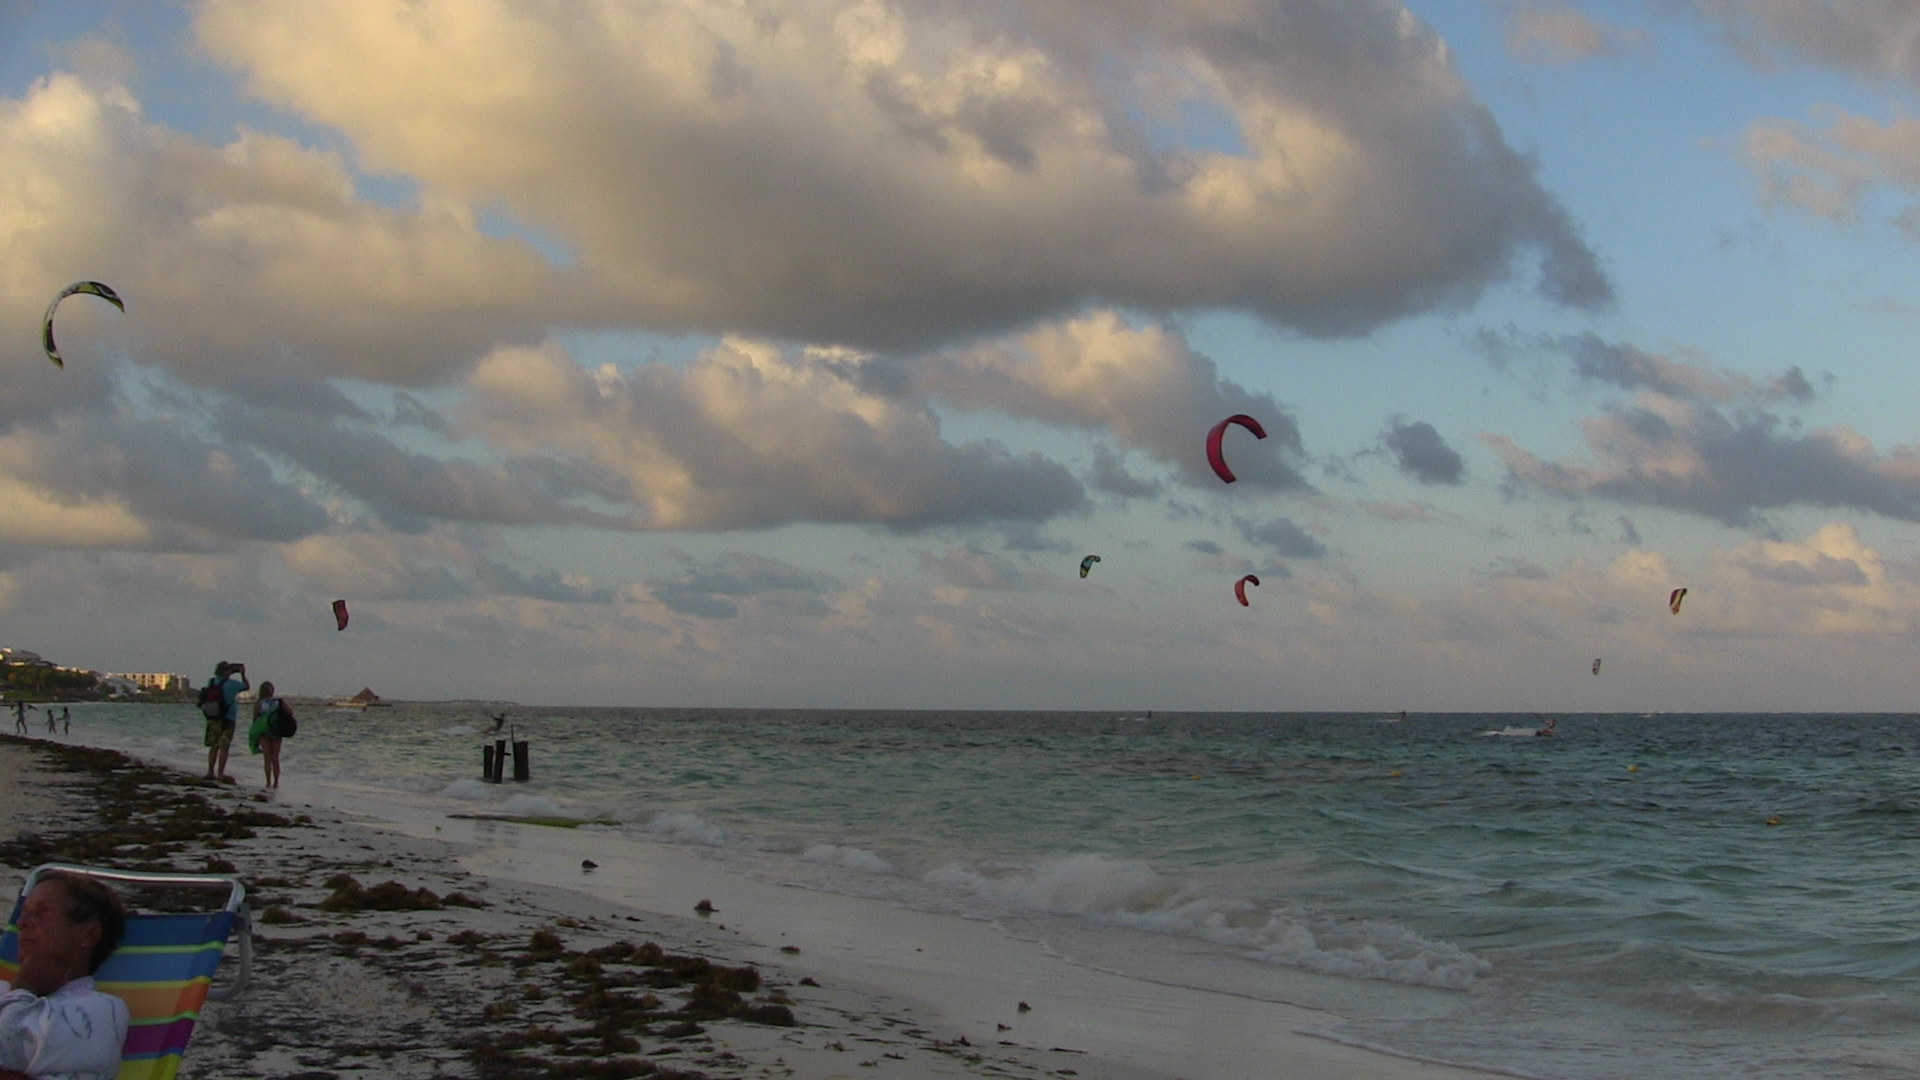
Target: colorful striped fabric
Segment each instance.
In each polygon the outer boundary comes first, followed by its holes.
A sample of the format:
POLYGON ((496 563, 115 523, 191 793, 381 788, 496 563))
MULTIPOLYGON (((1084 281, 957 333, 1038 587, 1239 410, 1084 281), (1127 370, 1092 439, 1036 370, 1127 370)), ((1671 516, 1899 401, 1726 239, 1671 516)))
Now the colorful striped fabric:
MULTIPOLYGON (((96 989, 119 997, 128 1005, 130 1024, 117 1080, 173 1080, 237 916, 232 911, 206 914, 153 914, 128 916, 126 939, 95 975, 96 989)), ((0 939, 0 978, 10 981, 18 966, 17 920, 20 908, 17 902, 0 939)))

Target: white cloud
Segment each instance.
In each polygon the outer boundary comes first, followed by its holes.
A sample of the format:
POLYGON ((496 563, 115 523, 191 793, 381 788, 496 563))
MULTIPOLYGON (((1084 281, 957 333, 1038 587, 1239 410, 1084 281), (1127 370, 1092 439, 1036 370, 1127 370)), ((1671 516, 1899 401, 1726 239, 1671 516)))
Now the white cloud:
POLYGON ((501 350, 480 363, 471 379, 466 428, 508 451, 562 455, 615 479, 622 490, 601 492, 637 508, 644 528, 669 530, 756 528, 798 521, 872 523, 904 528, 1008 519, 1041 519, 1080 506, 1085 493, 1064 467, 1033 454, 1017 455, 985 442, 952 445, 942 438, 937 418, 923 406, 870 392, 860 385, 866 358, 836 350, 784 351, 770 344, 731 338, 702 354, 683 370, 648 364, 626 375, 609 367, 589 375, 555 347, 501 350))
MULTIPOLYGON (((769 334, 789 339, 901 348, 1010 327, 1102 299, 1144 308, 1237 307, 1313 333, 1354 333, 1410 313, 1465 300, 1507 275, 1521 252, 1537 253, 1543 292, 1562 304, 1604 304, 1611 290, 1573 225, 1461 81, 1438 37, 1385 0, 1269 0, 1226 6, 1194 0, 1053 0, 1010 8, 994 3, 787 0, 747 7, 721 0, 591 0, 555 7, 487 0, 341 0, 294 5, 212 0, 197 9, 198 40, 263 100, 345 134, 364 169, 418 181, 434 207, 495 208, 562 244, 574 261, 564 288, 535 290, 557 319, 769 334), (1160 136, 1186 108, 1222 117, 1238 146, 1179 148, 1160 136)), ((464 242, 484 266, 519 254, 455 236, 424 215, 404 221, 433 255, 464 242)), ((304 159, 287 172, 331 174, 304 159)))
POLYGON ((1237 439, 1232 455, 1234 472, 1246 485, 1281 491, 1308 487, 1298 468, 1305 456, 1297 424, 1270 394, 1252 392, 1218 377, 1214 362, 1192 351, 1178 334, 1160 327, 1135 328, 1113 311, 1098 311, 1082 317, 1046 325, 1007 341, 915 360, 905 380, 912 388, 964 408, 987 409, 1057 424, 1104 429, 1123 445, 1175 466, 1184 482, 1213 491, 1220 483, 1205 460, 1203 433, 1228 414, 1247 413, 1262 421, 1267 440, 1237 439))
MULTIPOLYGON (((65 284, 83 278, 103 279, 126 299, 127 315, 107 320, 78 303, 61 308, 70 370, 94 365, 108 340, 132 341, 137 359, 164 362, 203 381, 222 371, 262 372, 276 367, 408 382, 432 377, 504 337, 528 336, 554 286, 547 263, 526 243, 483 236, 468 213, 441 203, 411 212, 390 209, 357 199, 348 166, 335 154, 303 147, 283 137, 243 130, 226 146, 209 146, 148 122, 126 90, 58 73, 38 82, 22 99, 0 99, 0 230, 8 255, 0 264, 0 313, 10 325, 35 325, 46 302, 65 284)), ((36 338, 20 333, 0 346, 0 358, 17 371, 40 363, 36 338)))

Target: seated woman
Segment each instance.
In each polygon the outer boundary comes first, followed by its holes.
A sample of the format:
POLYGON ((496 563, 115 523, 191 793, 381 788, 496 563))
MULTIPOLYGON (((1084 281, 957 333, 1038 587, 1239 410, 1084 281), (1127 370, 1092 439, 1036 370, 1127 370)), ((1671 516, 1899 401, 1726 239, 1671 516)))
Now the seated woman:
POLYGON ((119 998, 96 991, 91 977, 117 946, 125 933, 125 910, 112 888, 95 879, 53 871, 41 876, 21 908, 18 923, 19 966, 10 991, 0 996, 0 1080, 112 1080, 118 1070, 129 1021, 127 1006, 119 998))

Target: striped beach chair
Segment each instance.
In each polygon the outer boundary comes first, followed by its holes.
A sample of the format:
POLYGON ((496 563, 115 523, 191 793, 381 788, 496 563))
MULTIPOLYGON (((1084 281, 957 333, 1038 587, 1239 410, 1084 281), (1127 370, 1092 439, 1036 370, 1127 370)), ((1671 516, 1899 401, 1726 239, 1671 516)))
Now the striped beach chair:
POLYGON ((128 1006, 130 1023, 116 1080, 173 1080, 204 1001, 229 999, 242 991, 250 974, 251 928, 243 884, 234 876, 201 874, 173 874, 112 870, 55 863, 31 870, 0 936, 0 978, 10 981, 18 966, 17 921, 22 903, 42 873, 57 870, 98 878, 119 886, 224 890, 225 904, 216 912, 183 914, 129 914, 125 939, 94 976, 98 990, 120 997, 128 1006), (231 981, 216 989, 210 985, 229 939, 238 930, 238 964, 231 981))

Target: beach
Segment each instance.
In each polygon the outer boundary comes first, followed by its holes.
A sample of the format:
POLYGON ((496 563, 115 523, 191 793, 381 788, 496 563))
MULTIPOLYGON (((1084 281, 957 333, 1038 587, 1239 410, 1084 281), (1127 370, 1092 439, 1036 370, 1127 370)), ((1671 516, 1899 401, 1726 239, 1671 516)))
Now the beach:
POLYGON ((1067 963, 1008 939, 987 922, 913 911, 880 901, 753 881, 671 848, 604 831, 455 816, 362 797, 349 810, 299 791, 270 798, 247 785, 217 785, 176 769, 136 763, 114 752, 9 736, 0 742, 0 763, 14 779, 0 796, 0 858, 15 876, 38 860, 74 857, 101 865, 238 873, 248 884, 256 924, 253 982, 239 999, 207 1004, 180 1076, 344 1077, 725 1076, 756 1077, 1107 1077, 1123 1080, 1306 1077, 1442 1080, 1491 1074, 1400 1058, 1297 1033, 1335 1019, 1312 1009, 1141 981, 1067 963))

